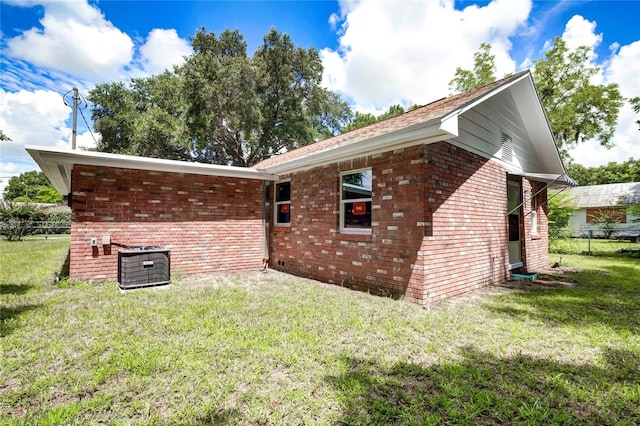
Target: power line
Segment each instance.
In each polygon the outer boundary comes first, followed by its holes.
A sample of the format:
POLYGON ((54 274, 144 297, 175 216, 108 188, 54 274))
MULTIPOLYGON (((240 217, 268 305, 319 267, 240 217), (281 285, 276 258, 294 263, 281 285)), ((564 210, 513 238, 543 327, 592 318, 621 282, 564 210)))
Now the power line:
POLYGON ((73 108, 73 120, 72 149, 76 149, 75 142, 77 133, 76 126, 77 123, 76 112, 79 111, 87 128, 97 146, 98 143, 84 114, 82 111, 88 107, 88 103, 83 95, 74 87, 73 89, 66 92, 63 96, 63 101, 65 105, 73 108), (74 104, 70 105, 68 104, 66 98, 70 93, 73 93, 72 99, 74 104), (82 103, 78 103, 81 99, 82 103))
POLYGON ((98 143, 94 135, 91 130, 91 128, 88 123, 86 118, 85 117, 82 109, 79 109, 80 113, 93 139, 97 146, 98 143))

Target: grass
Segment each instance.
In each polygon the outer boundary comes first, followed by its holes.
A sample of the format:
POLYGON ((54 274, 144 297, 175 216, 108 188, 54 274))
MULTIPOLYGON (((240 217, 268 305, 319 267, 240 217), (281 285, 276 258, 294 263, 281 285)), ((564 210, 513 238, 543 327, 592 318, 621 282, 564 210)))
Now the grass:
POLYGON ((562 254, 562 273, 548 279, 571 283, 542 289, 526 282, 517 290, 494 288, 436 305, 430 312, 408 303, 368 295, 272 272, 217 276, 206 280, 183 279, 168 288, 119 293, 115 284, 52 286, 53 272, 60 269, 69 246, 52 240, 17 243, 0 242, 2 322, 0 370, 0 424, 146 424, 341 424, 348 425, 393 424, 639 424, 640 416, 640 264, 636 256, 595 250, 593 255, 562 254))

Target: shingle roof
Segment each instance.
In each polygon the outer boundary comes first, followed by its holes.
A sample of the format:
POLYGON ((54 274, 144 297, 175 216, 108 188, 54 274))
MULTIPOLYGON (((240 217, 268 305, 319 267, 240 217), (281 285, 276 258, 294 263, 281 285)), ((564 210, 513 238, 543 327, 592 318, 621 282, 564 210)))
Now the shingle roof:
POLYGON ((572 204, 574 207, 581 208, 611 207, 616 206, 625 206, 640 203, 640 182, 622 183, 575 187, 568 190, 571 197, 576 199, 572 204))
POLYGON ((461 109, 492 91, 521 77, 530 72, 526 70, 473 90, 438 100, 416 109, 394 117, 348 132, 284 153, 277 155, 258 163, 254 167, 259 170, 264 170, 281 164, 311 156, 327 151, 397 131, 415 125, 430 122, 447 116, 456 110, 461 109))

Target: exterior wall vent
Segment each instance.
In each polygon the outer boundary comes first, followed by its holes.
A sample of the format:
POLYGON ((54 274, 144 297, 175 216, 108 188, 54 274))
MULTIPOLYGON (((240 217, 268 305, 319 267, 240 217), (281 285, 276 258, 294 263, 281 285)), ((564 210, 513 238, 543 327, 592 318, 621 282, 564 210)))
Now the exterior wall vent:
POLYGON ((501 158, 506 162, 513 163, 513 144, 512 137, 505 132, 501 132, 501 158))
POLYGON ((118 256, 118 282, 121 289, 128 289, 169 284, 170 280, 170 251, 159 247, 147 246, 141 247, 134 247, 119 251, 118 256))

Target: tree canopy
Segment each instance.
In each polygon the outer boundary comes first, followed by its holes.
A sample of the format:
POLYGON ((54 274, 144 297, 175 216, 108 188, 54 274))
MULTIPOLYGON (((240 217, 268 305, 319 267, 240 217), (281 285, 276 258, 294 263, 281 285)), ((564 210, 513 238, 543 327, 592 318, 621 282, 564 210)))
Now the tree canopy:
POLYGON ((573 163, 569 164, 567 168, 567 174, 577 181, 578 185, 583 186, 617 183, 621 183, 640 182, 640 159, 631 158, 623 163, 611 162, 606 165, 595 167, 585 167, 579 164, 573 163))
POLYGON ((461 93, 489 84, 496 80, 495 73, 496 75, 495 56, 490 53, 491 45, 487 43, 482 43, 478 51, 474 53, 474 63, 473 70, 466 70, 457 66, 454 77, 449 84, 450 90, 461 93))
POLYGON ((318 52, 314 48, 305 49, 295 46, 288 35, 273 29, 266 34, 262 44, 252 57, 247 55, 246 43, 240 32, 227 30, 218 36, 201 28, 191 40, 194 53, 187 57, 183 65, 160 75, 142 79, 133 79, 127 84, 114 82, 99 84, 90 93, 89 98, 93 103, 92 116, 96 129, 102 136, 97 148, 101 151, 143 155, 147 156, 241 166, 252 165, 272 155, 290 150, 339 133, 352 117, 349 105, 336 94, 321 87, 322 67, 318 52))
MULTIPOLYGON (((640 114, 640 96, 636 96, 636 97, 629 99, 629 103, 631 104, 632 108, 636 114, 640 114)), ((640 119, 639 119, 635 121, 637 125, 638 124, 640 131, 640 119)))
MULTIPOLYGON (((597 139, 603 147, 614 147, 613 138, 620 108, 624 101, 616 84, 593 84, 590 79, 599 72, 601 68, 591 65, 588 46, 583 46, 573 50, 568 48, 563 39, 556 37, 554 44, 545 54, 544 58, 534 61, 533 77, 557 145, 564 157, 568 157, 567 148, 588 139, 597 139)), ((489 50, 490 46, 484 42, 474 56, 474 69, 470 71, 459 68, 449 86, 457 90, 469 90, 496 80, 495 76, 494 57, 489 50)))
POLYGON ((534 79, 557 143, 560 149, 565 149, 584 140, 596 138, 604 148, 616 145, 612 140, 617 122, 619 110, 624 101, 616 84, 593 84, 589 80, 601 71, 599 67, 591 66, 589 62, 589 49, 586 45, 571 51, 560 37, 556 37, 554 44, 545 54, 544 58, 534 62, 534 79))
POLYGON ((420 107, 420 105, 415 104, 411 106, 405 111, 404 107, 398 104, 394 105, 391 105, 387 111, 376 117, 376 116, 370 113, 364 113, 356 112, 354 118, 342 131, 350 131, 384 120, 400 115, 406 112, 411 111, 420 107))
POLYGON ((22 201, 28 201, 40 203, 58 203, 62 201, 62 197, 53 187, 42 171, 29 171, 10 178, 3 192, 3 197, 5 200, 22 201))

